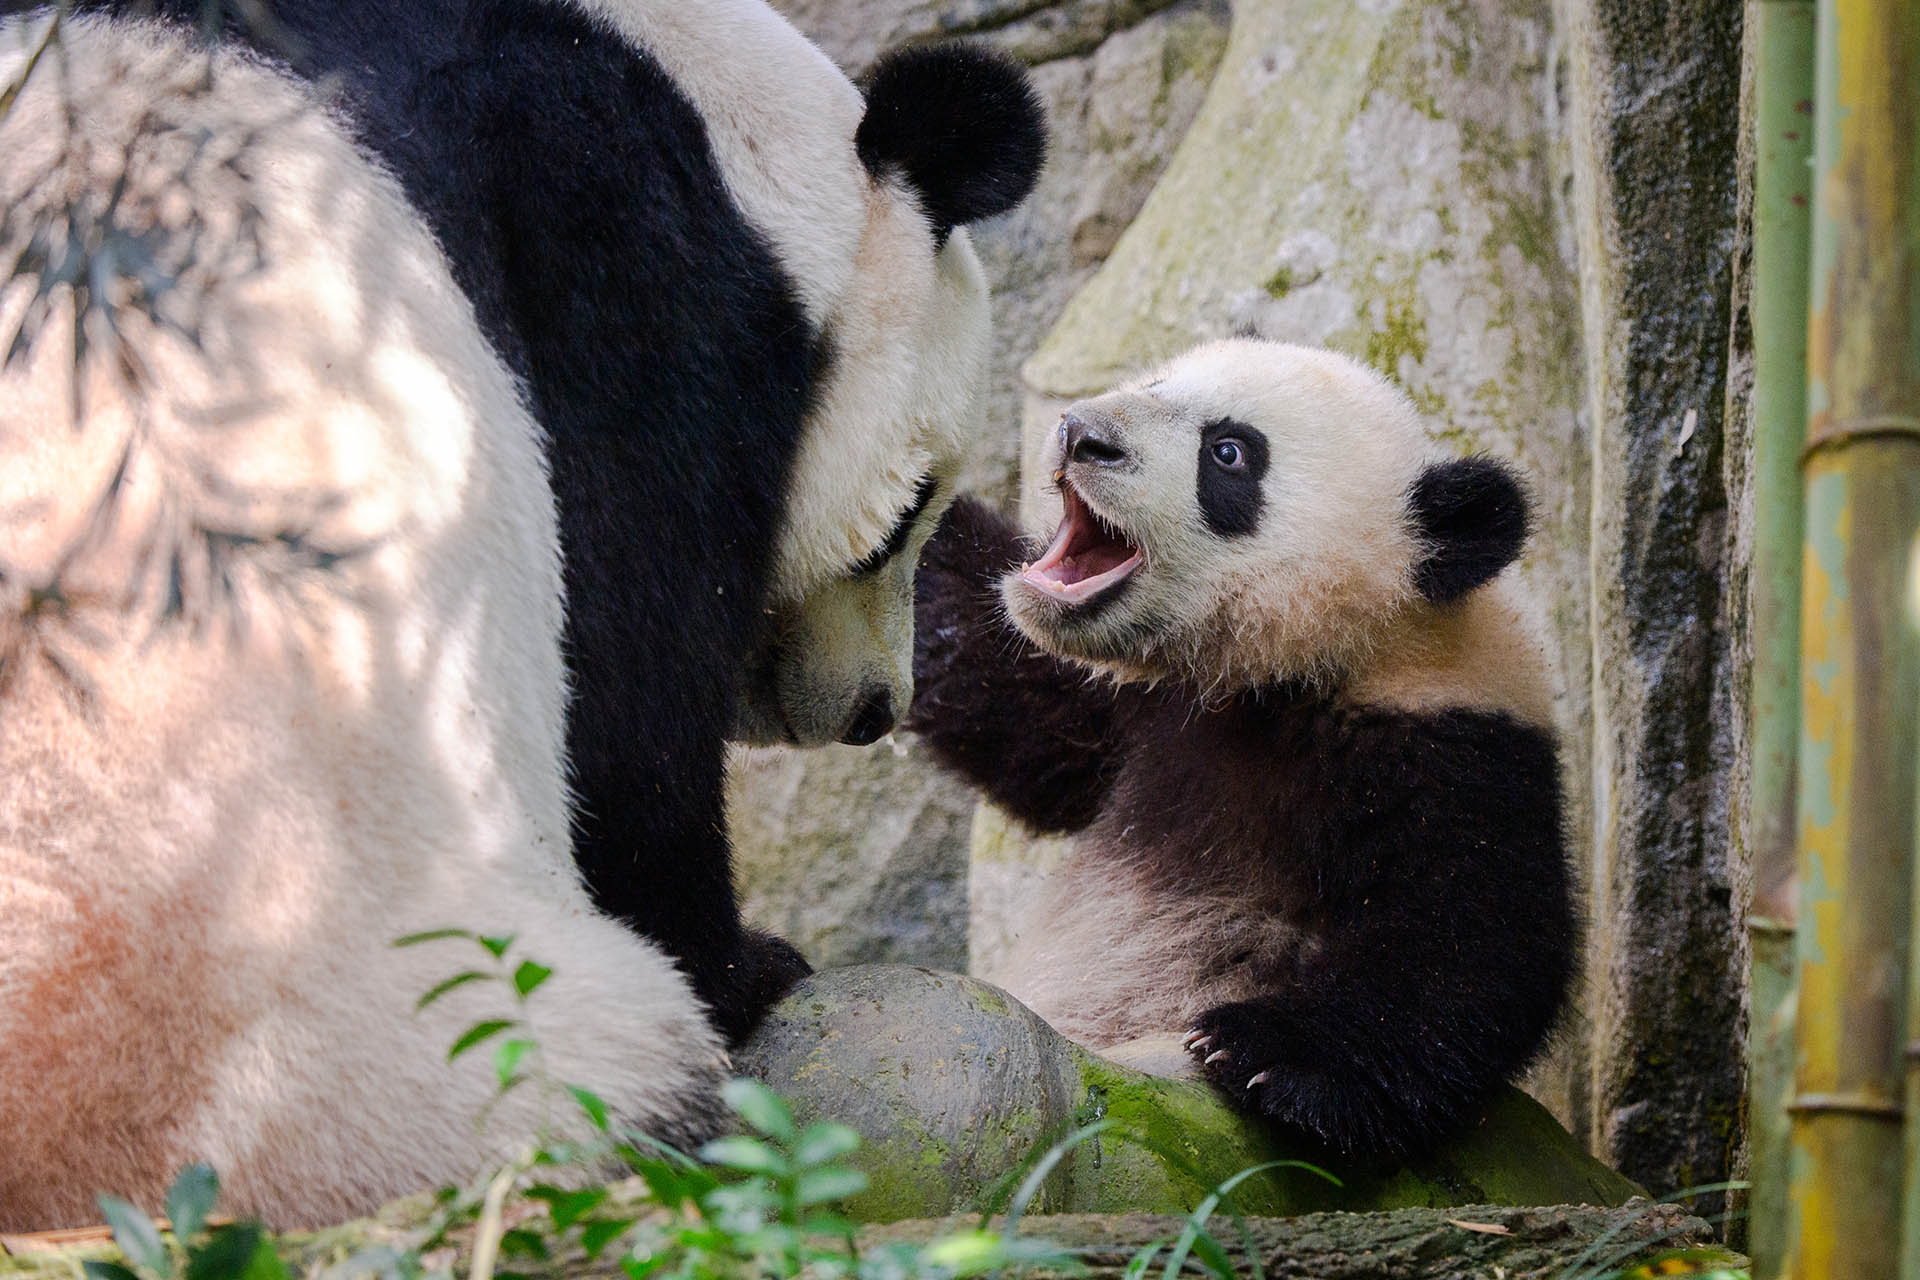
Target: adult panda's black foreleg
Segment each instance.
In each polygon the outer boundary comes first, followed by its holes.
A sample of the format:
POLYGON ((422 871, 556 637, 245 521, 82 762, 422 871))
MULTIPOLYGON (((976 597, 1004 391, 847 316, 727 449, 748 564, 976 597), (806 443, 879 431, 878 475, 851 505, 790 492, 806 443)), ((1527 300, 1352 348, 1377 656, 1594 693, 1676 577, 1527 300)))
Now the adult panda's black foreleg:
POLYGON ((1259 978, 1267 994, 1209 1009, 1187 1039, 1207 1075, 1235 1100, 1351 1155, 1412 1155, 1461 1126, 1494 1089, 1524 1073, 1545 1044, 1573 982, 1579 935, 1562 840, 1558 766, 1550 736, 1501 715, 1461 712, 1432 715, 1322 711, 1297 718, 1284 732, 1305 730, 1317 749, 1296 757, 1292 811, 1281 847, 1300 852, 1277 872, 1313 889, 1295 899, 1314 904, 1302 924, 1313 942, 1259 978))
POLYGON ((732 203, 699 112, 663 70, 566 5, 483 4, 474 16, 500 54, 468 69, 447 95, 474 118, 474 145, 447 165, 472 167, 498 252, 499 306, 523 344, 529 389, 543 427, 560 520, 567 600, 565 641, 572 698, 567 724, 575 858, 596 904, 673 955, 729 1040, 738 1040, 807 967, 791 946, 744 928, 734 890, 725 811, 725 731, 733 722, 739 677, 759 636, 792 466, 811 405, 821 346, 773 248, 732 203))
POLYGON ((1121 744, 1116 731, 1118 690, 1082 669, 1035 648, 1009 622, 999 594, 999 578, 1028 554, 1012 524, 975 499, 963 498, 952 507, 923 553, 916 581, 915 638, 915 698, 905 726, 917 732, 940 762, 983 790, 991 800, 1036 831, 1069 832, 1085 827, 1099 812, 1120 759, 1121 744))

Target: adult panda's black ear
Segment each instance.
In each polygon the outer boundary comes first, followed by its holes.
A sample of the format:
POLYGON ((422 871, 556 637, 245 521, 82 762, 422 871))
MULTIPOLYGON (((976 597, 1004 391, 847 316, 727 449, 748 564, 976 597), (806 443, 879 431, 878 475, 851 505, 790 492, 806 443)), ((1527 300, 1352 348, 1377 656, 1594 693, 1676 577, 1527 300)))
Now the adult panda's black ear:
POLYGON ((1427 466, 1414 483, 1410 496, 1411 517, 1427 549, 1424 557, 1414 568, 1414 584, 1426 599, 1437 604, 1455 601, 1488 582, 1517 558, 1531 529, 1531 506, 1522 482, 1509 466, 1484 454, 1427 466))
POLYGON ((1033 189, 1045 158, 1047 139, 1044 109, 1023 68, 1011 58, 984 46, 961 42, 906 47, 881 57, 867 79, 865 113, 854 138, 859 157, 872 176, 899 175, 915 189, 941 243, 953 228, 1003 212, 1021 202, 1033 189))

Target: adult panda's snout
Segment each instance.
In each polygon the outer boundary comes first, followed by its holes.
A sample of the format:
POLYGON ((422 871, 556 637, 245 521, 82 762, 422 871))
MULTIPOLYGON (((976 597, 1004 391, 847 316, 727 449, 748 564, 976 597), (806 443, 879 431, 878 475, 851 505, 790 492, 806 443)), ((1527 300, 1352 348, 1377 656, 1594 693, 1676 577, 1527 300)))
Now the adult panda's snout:
POLYGON ((896 715, 891 692, 883 688, 868 694, 840 739, 845 744, 859 746, 871 745, 891 731, 895 723, 896 715))

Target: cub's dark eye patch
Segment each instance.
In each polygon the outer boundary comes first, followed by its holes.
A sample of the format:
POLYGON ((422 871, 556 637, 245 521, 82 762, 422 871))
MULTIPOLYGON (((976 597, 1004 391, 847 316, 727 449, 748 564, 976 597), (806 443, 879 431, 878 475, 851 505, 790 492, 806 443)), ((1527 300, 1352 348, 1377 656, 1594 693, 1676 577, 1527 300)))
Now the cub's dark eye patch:
POLYGON ((1221 418, 1203 428, 1198 452, 1197 499, 1204 519, 1211 532, 1222 537, 1245 536, 1258 528, 1264 504, 1264 478, 1269 467, 1270 451, 1266 435, 1250 425, 1231 418, 1221 418))
POLYGON ((916 523, 926 510, 938 490, 938 481, 932 476, 925 476, 920 480, 913 499, 898 518, 883 543, 853 568, 853 576, 860 576, 876 572, 902 550, 916 523))

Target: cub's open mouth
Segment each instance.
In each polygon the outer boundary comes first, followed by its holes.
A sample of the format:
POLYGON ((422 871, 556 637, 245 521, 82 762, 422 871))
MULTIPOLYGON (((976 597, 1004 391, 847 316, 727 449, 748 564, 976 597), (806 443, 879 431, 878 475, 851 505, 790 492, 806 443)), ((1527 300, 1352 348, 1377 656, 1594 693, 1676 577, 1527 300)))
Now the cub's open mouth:
POLYGON ((1063 520, 1043 557, 1022 569, 1021 580, 1052 600, 1068 606, 1082 606, 1124 583, 1143 563, 1143 552, 1084 503, 1071 484, 1063 478, 1059 484, 1064 506, 1063 520))

